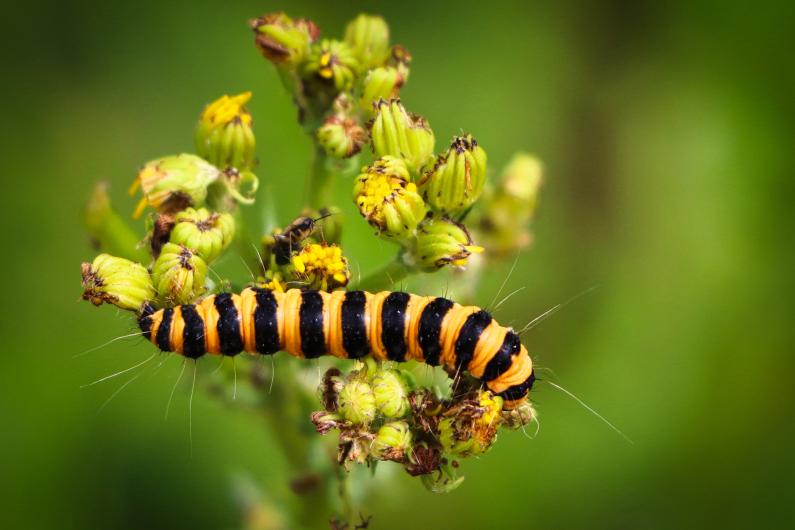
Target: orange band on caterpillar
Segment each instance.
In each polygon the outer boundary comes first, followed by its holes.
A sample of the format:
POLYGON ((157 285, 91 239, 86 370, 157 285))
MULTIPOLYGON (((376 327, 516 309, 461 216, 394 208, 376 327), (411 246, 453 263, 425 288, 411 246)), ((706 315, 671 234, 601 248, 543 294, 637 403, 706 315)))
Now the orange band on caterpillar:
POLYGON ((198 306, 186 305, 154 311, 148 304, 138 320, 144 335, 163 351, 174 352, 194 359, 207 354, 235 355, 243 351, 266 355, 282 350, 300 358, 315 358, 325 355, 354 359, 370 354, 377 359, 401 362, 415 360, 431 365, 442 365, 451 372, 466 371, 483 382, 488 389, 504 398, 506 408, 511 408, 526 398, 535 380, 532 361, 516 333, 494 321, 489 313, 476 307, 460 305, 441 297, 424 297, 402 292, 384 292, 373 294, 363 291, 333 292, 289 290, 285 293, 248 287, 240 295, 227 293, 207 297, 198 306))

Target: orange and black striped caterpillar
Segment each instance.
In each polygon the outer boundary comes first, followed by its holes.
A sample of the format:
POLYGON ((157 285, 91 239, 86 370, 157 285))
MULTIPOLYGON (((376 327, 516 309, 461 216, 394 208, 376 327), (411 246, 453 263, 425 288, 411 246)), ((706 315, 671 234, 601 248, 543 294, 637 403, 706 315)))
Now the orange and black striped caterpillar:
POLYGON ((184 305, 157 310, 146 304, 139 318, 139 325, 144 336, 163 351, 174 352, 195 359, 207 354, 235 355, 241 352, 269 355, 283 350, 299 358, 315 358, 326 355, 353 360, 371 354, 377 359, 401 362, 415 360, 431 365, 441 365, 454 374, 464 370, 483 382, 487 388, 505 400, 505 408, 514 408, 526 398, 535 380, 532 361, 516 332, 495 322, 489 313, 476 307, 460 305, 442 297, 424 297, 402 292, 337 291, 333 292, 290 290, 283 292, 257 288, 245 288, 240 295, 227 293, 210 296, 196 305, 184 305))

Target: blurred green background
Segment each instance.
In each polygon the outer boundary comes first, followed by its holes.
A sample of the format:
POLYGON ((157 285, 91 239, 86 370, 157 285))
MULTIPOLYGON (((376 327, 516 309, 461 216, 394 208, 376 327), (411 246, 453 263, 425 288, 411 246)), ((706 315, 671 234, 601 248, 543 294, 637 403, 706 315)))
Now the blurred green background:
MULTIPOLYGON (((246 413, 225 409, 200 392, 193 403, 193 456, 189 456, 187 394, 178 391, 168 422, 162 413, 180 366, 176 359, 134 383, 99 413, 100 406, 123 380, 81 389, 80 385, 143 360, 151 350, 147 344, 118 342, 75 360, 73 355, 133 329, 129 315, 79 302, 79 263, 92 258, 79 213, 94 181, 107 178, 117 207, 133 211, 125 190, 144 160, 192 149, 192 128, 202 106, 221 94, 252 89, 261 178, 279 199, 281 222, 298 212, 312 148, 274 71, 255 51, 246 20, 278 9, 316 20, 328 35, 340 35, 346 21, 362 10, 386 16, 395 41, 407 45, 415 57, 403 102, 429 119, 441 143, 464 128, 477 136, 496 171, 519 148, 537 153, 546 163, 547 175, 532 251, 522 256, 505 290, 527 287, 499 310, 499 319, 519 325, 596 284, 599 288, 567 306, 526 336, 535 359, 634 439, 630 446, 576 403, 541 382, 534 393, 543 428, 533 441, 520 432, 504 434, 489 455, 464 463, 465 484, 450 495, 433 495, 401 472, 374 483, 374 498, 363 507, 375 528, 590 528, 781 527, 793 521, 793 367, 793 117, 792 11, 788 3, 666 2, 309 2, 33 2, 5 6, 2 63, 3 270, 5 282, 0 400, 4 428, 0 440, 0 525, 4 528, 234 528, 238 514, 229 493, 230 477, 245 472, 278 493, 287 470, 268 433, 246 413)), ((392 254, 389 244, 374 245, 364 222, 349 214, 346 246, 352 261, 366 273, 392 254)), ((491 302, 511 263, 484 281, 478 302, 491 302)), ((349 188, 342 186, 339 201, 348 206, 349 188)))

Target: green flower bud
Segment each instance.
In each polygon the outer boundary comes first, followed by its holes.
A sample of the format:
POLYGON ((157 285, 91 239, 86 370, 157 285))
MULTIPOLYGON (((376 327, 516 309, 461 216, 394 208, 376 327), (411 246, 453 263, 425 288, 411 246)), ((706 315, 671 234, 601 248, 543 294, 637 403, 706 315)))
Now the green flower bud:
POLYGON ((360 212, 370 224, 378 229, 382 236, 405 239, 409 237, 426 214, 426 206, 418 192, 415 184, 411 182, 406 164, 402 159, 391 156, 384 156, 374 162, 372 166, 363 168, 363 173, 358 176, 354 188, 354 200, 360 212))
POLYGON ((418 266, 423 270, 430 272, 448 265, 459 266, 465 266, 471 254, 483 252, 483 248, 473 244, 472 238, 465 226, 445 217, 429 217, 421 223, 417 231, 416 244, 411 256, 418 266))
POLYGON ((364 14, 360 14, 347 25, 344 39, 354 52, 363 70, 367 70, 374 67, 381 66, 389 58, 389 27, 382 17, 364 14))
POLYGON ((336 158, 348 158, 356 154, 360 151, 362 146, 367 140, 367 133, 354 119, 344 119, 336 115, 328 118, 322 126, 317 130, 316 136, 319 144, 329 156, 336 158))
POLYGON ((444 418, 439 422, 439 440, 445 452, 452 455, 462 457, 478 456, 486 452, 496 439, 498 428, 501 422, 501 415, 503 400, 487 391, 482 391, 472 399, 464 401, 447 411, 444 418))
POLYGON ((498 186, 487 198, 480 224, 489 253, 496 256, 503 256, 512 254, 517 250, 528 246, 532 239, 528 226, 534 214, 539 190, 542 182, 542 167, 537 158, 525 153, 517 153, 504 170, 502 179, 498 186))
POLYGON ((156 159, 145 164, 138 174, 129 191, 132 196, 140 186, 143 196, 132 217, 138 218, 148 204, 162 213, 173 213, 191 205, 196 206, 203 203, 207 195, 207 187, 220 178, 221 172, 214 166, 197 156, 188 153, 156 159))
POLYGON ((403 461, 410 450, 412 443, 412 435, 408 423, 404 421, 394 421, 385 424, 379 429, 372 444, 372 453, 375 458, 382 460, 403 461))
POLYGON ((434 135, 424 118, 408 113, 398 99, 391 100, 379 100, 375 105, 376 114, 371 130, 372 143, 375 156, 382 156, 389 155, 403 158, 409 170, 415 174, 419 173, 421 169, 433 156, 434 142, 434 135))
POLYGON ((382 99, 388 100, 398 97, 399 91, 404 83, 404 78, 396 67, 387 66, 389 67, 380 67, 369 70, 362 84, 362 95, 359 101, 359 106, 362 111, 369 115, 373 115, 375 108, 375 104, 382 99))
POLYGON ((244 106, 251 99, 251 92, 246 92, 230 97, 225 95, 205 107, 196 126, 194 138, 197 151, 199 155, 217 167, 233 167, 240 170, 251 169, 254 164, 255 139, 252 127, 252 119, 251 115, 244 106))
POLYGON ((305 75, 314 76, 324 83, 332 83, 336 90, 340 92, 350 89, 355 78, 356 72, 359 68, 359 64, 353 52, 347 44, 341 41, 333 40, 324 40, 312 46, 304 68, 305 75))
POLYGON ((255 35, 255 44, 265 58, 277 65, 293 66, 297 64, 308 54, 310 45, 317 40, 320 31, 313 21, 305 19, 299 19, 294 21, 284 13, 271 13, 251 21, 250 25, 255 35))
POLYGON ((144 302, 154 299, 155 293, 152 281, 148 272, 145 267, 135 262, 105 254, 99 254, 91 264, 83 263, 81 267, 82 283, 84 290, 82 298, 89 301, 98 306, 103 303, 110 303, 122 309, 133 311, 139 311, 144 302))
POLYGON ((375 399, 375 403, 379 413, 389 418, 400 418, 405 416, 410 410, 408 398, 409 389, 407 383, 399 371, 391 369, 381 369, 371 381, 371 385, 375 399))
POLYGON ((159 256, 153 266, 152 279, 160 299, 170 305, 176 305, 192 303, 205 292, 205 282, 207 270, 207 265, 195 251, 183 246, 172 243, 166 243, 163 247, 159 256))
POLYGON ((175 244, 183 246, 193 250, 208 264, 216 259, 228 246, 234 238, 235 224, 233 216, 227 213, 211 213, 203 208, 196 210, 189 208, 178 213, 175 218, 175 225, 171 231, 169 241, 175 244))
POLYGON ((339 410, 339 414, 346 420, 356 425, 366 425, 374 420, 376 413, 375 399, 370 385, 363 381, 356 379, 352 379, 340 391, 338 396, 339 410))
POLYGON ((470 207, 480 196, 483 190, 486 178, 487 157, 485 152, 471 135, 455 138, 446 154, 440 155, 431 169, 426 171, 419 183, 421 193, 431 208, 440 213, 450 214, 463 211, 470 207))

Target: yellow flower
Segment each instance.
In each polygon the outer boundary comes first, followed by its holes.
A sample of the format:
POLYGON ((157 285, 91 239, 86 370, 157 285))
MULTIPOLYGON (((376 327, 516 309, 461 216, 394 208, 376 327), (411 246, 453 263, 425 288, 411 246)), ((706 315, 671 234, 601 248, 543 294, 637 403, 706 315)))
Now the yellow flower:
POLYGON ((347 259, 342 255, 342 249, 338 246, 312 243, 305 246, 296 254, 292 256, 291 263, 297 276, 308 288, 328 291, 343 287, 348 283, 350 275, 347 259))
POLYGON ((213 127, 226 124, 238 117, 244 124, 251 124, 251 116, 245 108, 245 104, 251 99, 252 94, 249 90, 240 94, 233 96, 224 95, 208 105, 201 114, 201 121, 213 127))
POLYGON ((194 137, 197 153, 211 163, 220 168, 233 167, 239 170, 251 169, 254 165, 256 144, 252 126, 252 116, 244 106, 251 98, 251 92, 245 92, 234 96, 225 95, 205 107, 196 126, 194 137))
POLYGON ((372 166, 364 168, 354 187, 354 200, 361 213, 370 224, 378 229, 381 235, 389 237, 407 238, 425 216, 427 209, 414 183, 410 181, 410 177, 406 164, 402 159, 392 156, 384 156, 374 162, 372 166))

